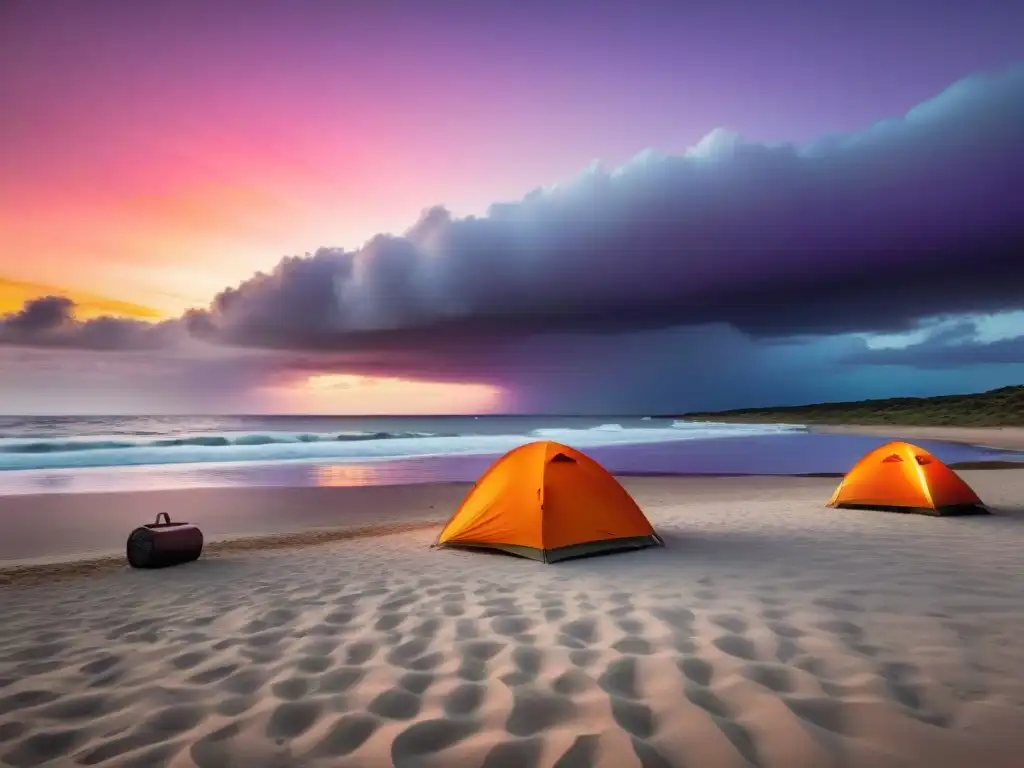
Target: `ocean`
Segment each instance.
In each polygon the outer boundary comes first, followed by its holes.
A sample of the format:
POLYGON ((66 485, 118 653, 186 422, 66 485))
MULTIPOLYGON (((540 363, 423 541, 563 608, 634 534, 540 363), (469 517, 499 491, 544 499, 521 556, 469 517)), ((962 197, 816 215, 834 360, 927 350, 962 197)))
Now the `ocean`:
MULTIPOLYGON (((381 485, 474 480, 495 457, 525 442, 549 438, 585 451, 612 471, 625 474, 787 474, 842 472, 884 438, 813 433, 802 425, 731 424, 631 417, 474 416, 430 417, 321 417, 261 416, 151 417, 0 417, 0 495, 238 486, 381 485)), ((1024 461, 1024 455, 953 444, 917 441, 945 462, 997 459, 1024 461)))

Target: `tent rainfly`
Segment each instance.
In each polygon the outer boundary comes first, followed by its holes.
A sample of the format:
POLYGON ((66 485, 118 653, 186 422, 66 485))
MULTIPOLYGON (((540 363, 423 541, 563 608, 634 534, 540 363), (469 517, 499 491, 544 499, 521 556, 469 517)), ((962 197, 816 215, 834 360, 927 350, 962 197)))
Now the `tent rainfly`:
POLYGON ((663 545, 662 541, 631 496, 606 469, 579 451, 551 441, 538 441, 518 447, 499 459, 486 471, 442 530, 433 546, 474 547, 500 550, 547 563, 593 554, 663 545))
POLYGON ((984 514, 988 512, 974 491, 951 469, 924 449, 905 442, 890 442, 870 452, 857 462, 840 483, 827 506, 838 508, 860 508, 919 513, 937 516, 972 514, 984 514))

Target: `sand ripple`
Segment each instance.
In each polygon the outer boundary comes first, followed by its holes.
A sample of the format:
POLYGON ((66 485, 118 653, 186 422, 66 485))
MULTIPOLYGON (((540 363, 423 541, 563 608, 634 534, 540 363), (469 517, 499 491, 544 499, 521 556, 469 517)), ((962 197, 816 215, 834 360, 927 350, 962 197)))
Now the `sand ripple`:
POLYGON ((499 555, 428 551, 429 533, 415 532, 289 551, 224 555, 160 573, 119 573, 84 581, 5 588, 0 643, 0 763, 17 768, 46 765, 121 766, 485 766, 778 768, 1013 765, 1024 744, 1023 571, 1024 519, 932 520, 877 514, 848 515, 771 500, 661 508, 652 513, 668 540, 668 548, 546 566, 499 555))

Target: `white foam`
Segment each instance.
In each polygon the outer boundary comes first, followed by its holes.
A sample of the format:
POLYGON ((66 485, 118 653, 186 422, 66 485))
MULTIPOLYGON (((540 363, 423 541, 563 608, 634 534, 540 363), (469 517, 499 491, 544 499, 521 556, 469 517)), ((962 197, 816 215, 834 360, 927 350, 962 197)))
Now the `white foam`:
POLYGON ((201 463, 306 461, 353 461, 445 455, 497 455, 536 439, 548 439, 582 449, 606 445, 653 443, 684 440, 729 438, 792 431, 802 428, 794 427, 699 423, 679 423, 670 428, 626 428, 619 424, 606 424, 587 429, 538 429, 528 434, 438 436, 419 434, 375 438, 370 434, 321 435, 315 440, 303 439, 301 435, 276 433, 268 442, 256 441, 252 435, 235 435, 227 445, 186 444, 182 445, 153 445, 151 441, 136 441, 130 446, 48 451, 36 453, 0 453, 0 470, 54 469, 201 463))
POLYGON ((673 429, 694 430, 726 430, 738 434, 752 434, 761 435, 782 432, 802 431, 806 429, 805 425, 780 423, 770 424, 754 424, 723 422, 699 421, 701 422, 674 420, 671 425, 673 429))

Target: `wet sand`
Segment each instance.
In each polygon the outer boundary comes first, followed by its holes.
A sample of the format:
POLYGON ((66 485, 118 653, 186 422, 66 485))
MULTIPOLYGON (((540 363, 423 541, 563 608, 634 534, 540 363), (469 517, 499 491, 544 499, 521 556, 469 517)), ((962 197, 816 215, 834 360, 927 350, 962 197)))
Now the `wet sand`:
POLYGON ((1016 451, 1024 451, 1024 427, 952 427, 865 425, 812 426, 813 431, 836 434, 874 435, 895 439, 914 440, 932 440, 974 445, 1001 450, 1016 451))
MULTIPOLYGON (((834 478, 632 478, 624 481, 668 543, 662 548, 547 565, 502 555, 427 548, 438 530, 430 518, 444 517, 464 487, 305 489, 265 498, 315 522, 341 509, 377 514, 390 528, 363 521, 356 539, 342 532, 292 533, 215 547, 197 563, 157 572, 132 571, 112 561, 95 572, 62 562, 0 585, 0 764, 251 768, 295 766, 548 766, 764 768, 1015 767, 1024 748, 1024 619, 1020 596, 1024 591, 1024 472, 967 471, 962 474, 996 512, 991 516, 944 518, 824 508, 834 478)), ((228 519, 251 510, 255 498, 245 491, 189 492, 91 500, 117 516, 142 509, 220 510, 228 519)), ((39 497, 31 512, 43 515, 54 497, 39 497)))

